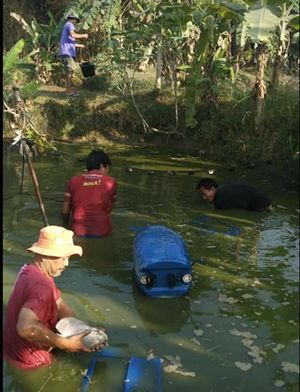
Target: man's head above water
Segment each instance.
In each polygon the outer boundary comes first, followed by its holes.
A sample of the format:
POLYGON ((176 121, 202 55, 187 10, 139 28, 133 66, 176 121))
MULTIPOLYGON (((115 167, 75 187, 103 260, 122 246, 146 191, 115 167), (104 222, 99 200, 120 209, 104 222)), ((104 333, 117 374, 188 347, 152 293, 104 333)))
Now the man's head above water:
POLYGON ((210 178, 202 178, 199 182, 196 189, 197 190, 200 192, 203 198, 204 199, 210 202, 213 202, 215 198, 216 193, 218 188, 218 185, 216 181, 210 178))
POLYGON ((111 165, 111 161, 107 154, 104 151, 96 149, 96 150, 91 151, 87 158, 86 165, 87 171, 96 170, 103 170, 108 172, 108 170, 111 165))
POLYGON ((38 241, 36 242, 29 248, 27 250, 35 254, 33 264, 37 266, 43 273, 49 277, 59 277, 65 268, 69 263, 69 258, 73 255, 82 255, 82 250, 81 246, 75 245, 73 241, 74 232, 59 226, 51 225, 41 229, 38 241))

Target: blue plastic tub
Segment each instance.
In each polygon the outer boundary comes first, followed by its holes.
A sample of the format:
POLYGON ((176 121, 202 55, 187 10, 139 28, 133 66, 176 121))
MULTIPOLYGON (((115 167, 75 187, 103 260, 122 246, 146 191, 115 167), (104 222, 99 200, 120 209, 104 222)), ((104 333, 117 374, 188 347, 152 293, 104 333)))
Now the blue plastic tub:
POLYGON ((178 297, 183 295, 187 292, 191 285, 192 277, 192 269, 186 246, 180 235, 174 231, 164 226, 156 225, 145 228, 136 235, 133 245, 134 276, 138 287, 147 295, 151 297, 178 297))

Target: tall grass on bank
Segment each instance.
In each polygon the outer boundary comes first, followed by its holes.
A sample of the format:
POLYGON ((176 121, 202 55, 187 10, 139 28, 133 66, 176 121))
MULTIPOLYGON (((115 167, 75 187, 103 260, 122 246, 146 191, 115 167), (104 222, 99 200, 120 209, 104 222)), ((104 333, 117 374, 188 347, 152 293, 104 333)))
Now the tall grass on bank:
POLYGON ((282 86, 276 92, 267 94, 265 106, 265 111, 264 126, 260 133, 254 131, 253 124, 255 109, 255 104, 253 95, 251 91, 245 92, 235 90, 230 99, 228 97, 220 99, 220 103, 216 111, 209 117, 204 107, 199 107, 198 117, 199 127, 195 130, 190 132, 192 138, 196 141, 201 143, 206 153, 223 159, 229 157, 233 160, 241 161, 268 162, 274 160, 279 160, 285 163, 297 164, 297 159, 299 147, 299 98, 297 89, 287 86, 282 86))

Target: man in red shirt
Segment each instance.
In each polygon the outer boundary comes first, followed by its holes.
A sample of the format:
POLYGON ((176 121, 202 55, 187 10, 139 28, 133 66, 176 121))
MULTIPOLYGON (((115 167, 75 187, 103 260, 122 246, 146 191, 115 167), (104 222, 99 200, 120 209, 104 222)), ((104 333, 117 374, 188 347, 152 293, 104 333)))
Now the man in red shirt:
POLYGON ((88 172, 72 177, 68 182, 64 196, 64 201, 62 209, 62 215, 64 226, 67 225, 71 217, 71 228, 77 236, 84 237, 101 237, 110 235, 112 230, 111 219, 110 214, 114 203, 116 199, 117 187, 117 181, 112 177, 108 176, 108 172, 111 165, 109 157, 102 150, 94 150, 88 155, 86 166, 88 172))
POLYGON ((84 351, 89 352, 99 350, 103 345, 91 350, 84 345, 82 339, 89 331, 68 338, 64 338, 55 332, 55 325, 62 317, 74 317, 74 311, 62 300, 60 292, 54 282, 54 278, 60 276, 63 271, 68 264, 69 257, 75 254, 82 255, 82 248, 73 244, 73 232, 58 226, 47 226, 40 230, 39 240, 27 249, 35 254, 33 262, 22 267, 18 275, 8 302, 7 307, 4 328, 3 344, 4 358, 10 364, 23 369, 28 369, 48 365, 53 361, 52 348, 58 348, 71 352, 84 351))

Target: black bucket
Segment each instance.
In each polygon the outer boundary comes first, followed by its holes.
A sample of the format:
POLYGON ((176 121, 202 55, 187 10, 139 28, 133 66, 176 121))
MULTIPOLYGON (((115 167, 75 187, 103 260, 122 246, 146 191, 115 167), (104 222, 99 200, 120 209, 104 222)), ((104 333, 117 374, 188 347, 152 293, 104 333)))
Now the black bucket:
POLYGON ((95 75, 95 65, 89 62, 85 62, 80 64, 81 70, 84 77, 90 77, 95 75))

